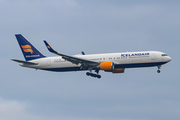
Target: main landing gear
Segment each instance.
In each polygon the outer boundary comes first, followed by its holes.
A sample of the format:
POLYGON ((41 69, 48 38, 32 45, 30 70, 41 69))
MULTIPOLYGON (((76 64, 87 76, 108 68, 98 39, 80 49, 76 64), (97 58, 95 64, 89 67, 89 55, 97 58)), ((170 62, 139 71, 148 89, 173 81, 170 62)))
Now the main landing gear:
POLYGON ((161 65, 157 66, 158 68, 157 73, 161 73, 160 72, 161 65))
POLYGON ((101 75, 90 73, 92 72, 87 72, 86 74, 87 76, 96 77, 100 79, 101 77, 101 75))
POLYGON ((99 71, 99 69, 96 69, 95 71, 97 74, 92 73, 92 70, 89 70, 91 71, 86 73, 87 76, 96 77, 100 79, 101 77, 101 75, 98 75, 99 71))

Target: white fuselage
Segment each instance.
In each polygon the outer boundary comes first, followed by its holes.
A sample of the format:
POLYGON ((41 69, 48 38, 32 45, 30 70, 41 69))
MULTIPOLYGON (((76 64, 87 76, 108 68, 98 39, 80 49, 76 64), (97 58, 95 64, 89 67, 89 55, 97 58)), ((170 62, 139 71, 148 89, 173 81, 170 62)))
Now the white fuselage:
MULTIPOLYGON (((98 54, 80 55, 75 55, 75 57, 83 58, 84 59, 91 60, 97 62, 105 62, 110 61, 114 62, 115 66, 115 69, 120 68, 129 68, 142 67, 146 67, 159 66, 168 62, 172 59, 164 53, 163 52, 153 51, 143 51, 141 52, 130 52, 116 53, 102 54, 98 54)), ((24 67, 26 67, 38 69, 53 71, 59 71, 57 72, 66 71, 80 71, 80 64, 77 65, 72 63, 68 61, 63 59, 63 58, 59 56, 57 57, 46 57, 29 61, 29 62, 38 63, 38 65, 28 65, 21 63, 20 65, 24 67)))

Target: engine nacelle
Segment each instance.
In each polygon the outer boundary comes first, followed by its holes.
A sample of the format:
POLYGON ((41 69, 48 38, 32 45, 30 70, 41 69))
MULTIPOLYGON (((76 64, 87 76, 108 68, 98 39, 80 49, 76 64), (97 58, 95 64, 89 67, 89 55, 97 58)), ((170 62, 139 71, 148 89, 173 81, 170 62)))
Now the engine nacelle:
POLYGON ((124 73, 124 70, 126 69, 122 68, 116 68, 118 69, 109 70, 105 70, 105 72, 120 73, 124 73))
POLYGON ((112 70, 112 73, 124 73, 124 69, 120 68, 112 70))
POLYGON ((103 70, 107 71, 115 69, 114 68, 114 63, 110 61, 111 62, 104 62, 100 63, 100 69, 103 70))

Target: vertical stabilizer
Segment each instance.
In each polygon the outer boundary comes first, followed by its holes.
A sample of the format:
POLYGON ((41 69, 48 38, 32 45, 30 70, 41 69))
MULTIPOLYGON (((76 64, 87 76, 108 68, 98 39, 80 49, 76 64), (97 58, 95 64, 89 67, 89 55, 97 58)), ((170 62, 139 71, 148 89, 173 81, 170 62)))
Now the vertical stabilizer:
POLYGON ((20 34, 17 34, 15 35, 21 49, 25 59, 26 59, 26 61, 32 60, 45 57, 45 56, 40 53, 32 44, 28 41, 20 34))

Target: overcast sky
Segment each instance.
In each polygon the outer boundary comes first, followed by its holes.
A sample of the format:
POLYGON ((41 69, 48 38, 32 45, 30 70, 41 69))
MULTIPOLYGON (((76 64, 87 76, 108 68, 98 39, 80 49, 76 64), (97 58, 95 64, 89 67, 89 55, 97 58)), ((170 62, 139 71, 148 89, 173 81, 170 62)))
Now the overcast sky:
POLYGON ((180 79, 179 74, 180 30, 180 0, 153 0, 149 1, 141 0, 65 0, 0 0, 0 31, 1 49, 0 56, 1 60, 0 65, 0 120, 80 120, 171 120, 180 120, 180 79), (17 59, 24 60, 24 59, 14 35, 21 34, 26 38, 40 51, 47 56, 56 56, 48 51, 42 40, 47 40, 58 52, 70 55, 79 54, 82 50, 87 54, 139 51, 152 50, 166 52, 172 59, 172 61, 162 66, 160 75, 157 72, 157 67, 147 68, 142 68, 126 69, 124 74, 113 74, 100 71, 102 78, 100 79, 85 76, 85 72, 50 72, 20 67, 18 64, 9 59, 17 59))

